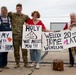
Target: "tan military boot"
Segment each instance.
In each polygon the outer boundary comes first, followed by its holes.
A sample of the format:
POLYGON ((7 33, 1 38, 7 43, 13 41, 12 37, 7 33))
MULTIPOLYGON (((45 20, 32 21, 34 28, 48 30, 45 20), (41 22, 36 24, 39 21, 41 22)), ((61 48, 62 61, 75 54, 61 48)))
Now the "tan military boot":
POLYGON ((16 64, 14 68, 19 68, 21 66, 18 64, 16 64))
POLYGON ((32 67, 28 64, 24 64, 24 67, 29 68, 30 68, 32 67))

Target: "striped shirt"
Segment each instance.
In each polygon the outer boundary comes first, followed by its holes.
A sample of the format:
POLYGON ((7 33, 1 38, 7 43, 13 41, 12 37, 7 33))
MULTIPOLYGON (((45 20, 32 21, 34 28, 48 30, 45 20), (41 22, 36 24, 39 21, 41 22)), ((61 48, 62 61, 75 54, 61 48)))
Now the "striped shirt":
POLYGON ((1 19, 0 20, 0 26, 2 22, 3 20, 3 23, 8 23, 9 21, 10 27, 11 29, 11 22, 10 17, 2 17, 0 14, 1 19), (2 18, 2 21, 1 20, 2 18))

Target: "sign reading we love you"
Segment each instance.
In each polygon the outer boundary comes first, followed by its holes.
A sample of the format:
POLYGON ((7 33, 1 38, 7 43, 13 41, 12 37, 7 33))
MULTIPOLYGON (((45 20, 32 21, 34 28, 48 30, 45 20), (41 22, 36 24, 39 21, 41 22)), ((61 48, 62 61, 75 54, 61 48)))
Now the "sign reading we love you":
POLYGON ((7 52, 13 50, 13 45, 12 41, 13 43, 12 36, 12 31, 4 31, 0 32, 0 52, 7 52))

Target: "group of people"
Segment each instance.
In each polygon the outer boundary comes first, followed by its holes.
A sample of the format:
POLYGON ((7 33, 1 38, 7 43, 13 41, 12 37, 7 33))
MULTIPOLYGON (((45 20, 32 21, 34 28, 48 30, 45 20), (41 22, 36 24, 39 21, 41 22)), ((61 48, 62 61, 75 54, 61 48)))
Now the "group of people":
MULTIPOLYGON (((24 61, 24 67, 29 68, 35 66, 37 70, 38 69, 40 68, 39 64, 41 59, 41 50, 34 49, 32 50, 31 48, 30 53, 30 58, 32 62, 30 66, 28 63, 28 56, 27 58, 28 50, 26 49, 22 49, 22 32, 24 23, 26 25, 41 25, 42 27, 42 31, 47 32, 51 32, 51 30, 47 30, 45 26, 42 22, 43 21, 39 20, 40 16, 40 13, 38 11, 34 11, 31 13, 32 19, 29 18, 29 16, 22 13, 22 4, 17 4, 16 7, 16 12, 12 13, 14 12, 8 12, 7 8, 4 6, 1 7, 0 22, 0 31, 10 31, 10 29, 13 33, 13 40, 14 54, 16 64, 14 68, 19 68, 20 66, 20 48, 22 52, 23 63, 24 61)), ((9 67, 7 65, 8 52, 0 52, 0 72, 4 71, 2 70, 5 69, 9 69, 9 67)), ((66 23, 65 28, 64 26, 64 30, 70 28, 72 28, 72 26, 71 26, 74 21, 75 23, 74 18, 75 16, 76 18, 76 15, 74 14, 72 14, 70 15, 71 21, 70 23, 66 23)), ((72 53, 71 48, 69 48, 70 60, 70 65, 71 63, 70 67, 72 67, 74 64, 74 59, 72 53)))
MULTIPOLYGON (((20 66, 20 48, 22 52, 23 63, 24 61, 24 67, 29 68, 35 66, 36 66, 36 69, 39 69, 40 68, 39 65, 41 58, 41 52, 42 51, 38 50, 33 49, 35 50, 30 50, 30 57, 32 62, 30 66, 28 63, 28 59, 27 56, 28 52, 27 49, 22 49, 21 45, 22 47, 22 32, 24 23, 26 25, 41 25, 42 27, 42 31, 46 32, 50 32, 50 30, 47 30, 45 26, 44 25, 40 19, 39 21, 40 15, 41 14, 37 11, 34 11, 31 13, 32 19, 29 18, 28 15, 23 14, 22 11, 22 4, 17 4, 16 7, 16 12, 12 13, 14 12, 8 12, 7 8, 4 6, 1 7, 0 22, 0 31, 10 31, 11 30, 13 34, 13 40, 14 54, 16 64, 14 68, 19 68, 20 66)), ((9 67, 7 65, 8 52, 0 52, 0 71, 1 73, 3 69, 9 69, 9 67)))

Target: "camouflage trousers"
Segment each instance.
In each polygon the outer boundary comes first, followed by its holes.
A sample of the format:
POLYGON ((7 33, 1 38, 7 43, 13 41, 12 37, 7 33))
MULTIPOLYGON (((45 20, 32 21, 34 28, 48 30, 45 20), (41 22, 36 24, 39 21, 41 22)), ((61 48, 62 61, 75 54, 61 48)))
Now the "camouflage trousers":
POLYGON ((25 64, 28 64, 27 51, 27 49, 22 49, 22 37, 18 36, 20 35, 15 35, 14 33, 13 37, 13 41, 14 51, 14 55, 16 64, 19 64, 20 60, 20 46, 21 48, 23 61, 25 66, 25 64))

